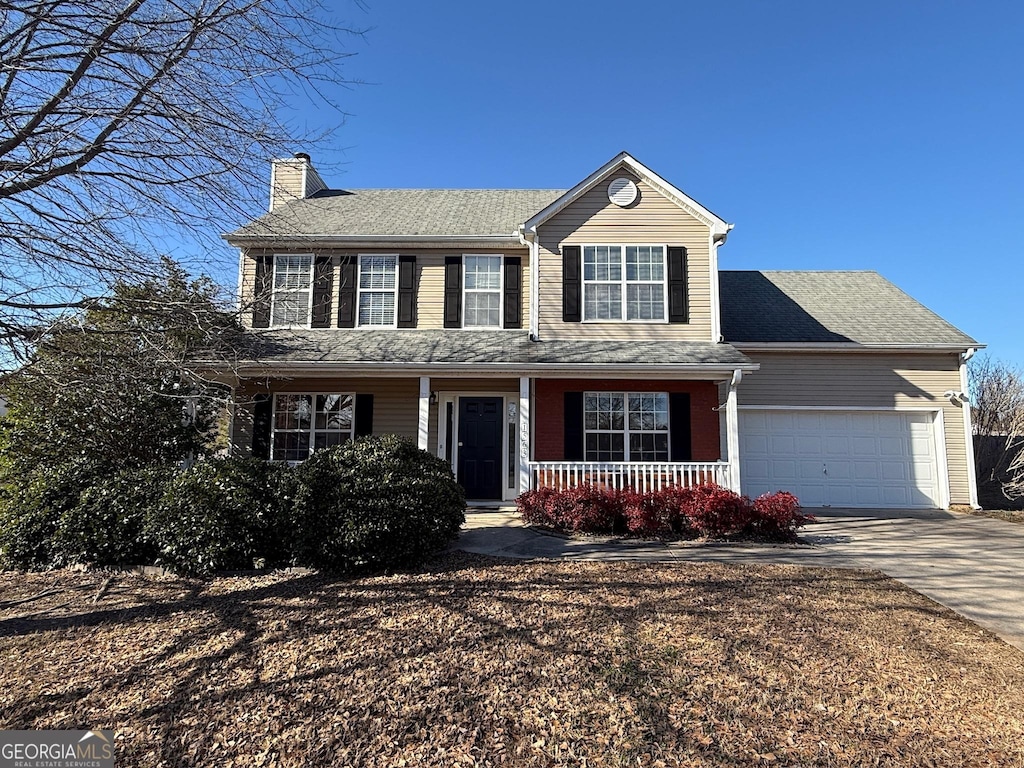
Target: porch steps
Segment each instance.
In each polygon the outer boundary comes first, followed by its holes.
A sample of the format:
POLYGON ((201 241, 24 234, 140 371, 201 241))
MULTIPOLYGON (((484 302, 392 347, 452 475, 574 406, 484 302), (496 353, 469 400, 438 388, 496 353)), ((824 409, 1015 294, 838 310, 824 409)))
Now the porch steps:
POLYGON ((501 502, 483 501, 468 501, 466 509, 466 514, 487 514, 501 512, 515 512, 517 509, 515 505, 501 502))

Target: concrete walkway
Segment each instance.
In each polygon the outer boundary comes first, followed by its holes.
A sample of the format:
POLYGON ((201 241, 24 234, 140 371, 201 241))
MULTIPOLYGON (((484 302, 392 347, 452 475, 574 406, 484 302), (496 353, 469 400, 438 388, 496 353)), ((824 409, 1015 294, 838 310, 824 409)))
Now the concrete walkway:
POLYGON ((662 562, 709 561, 877 569, 993 632, 1024 651, 1024 525, 941 511, 911 511, 827 509, 813 510, 820 522, 804 529, 801 537, 812 546, 790 546, 643 542, 600 538, 572 539, 543 534, 524 527, 513 511, 470 510, 457 547, 468 552, 515 558, 555 558, 662 562))

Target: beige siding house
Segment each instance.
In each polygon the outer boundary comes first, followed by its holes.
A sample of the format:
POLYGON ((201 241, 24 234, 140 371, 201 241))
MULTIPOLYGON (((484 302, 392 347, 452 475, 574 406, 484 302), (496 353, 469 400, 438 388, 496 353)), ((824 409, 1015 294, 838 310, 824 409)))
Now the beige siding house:
POLYGON ((977 505, 963 364, 981 346, 874 272, 775 272, 719 270, 719 252, 733 226, 624 152, 568 190, 329 190, 305 155, 273 162, 270 212, 225 237, 240 250, 239 299, 252 340, 251 354, 221 375, 236 388, 231 450, 279 461, 301 461, 313 451, 366 434, 395 433, 448 460, 471 500, 506 502, 528 488, 593 482, 644 489, 672 483, 716 482, 750 495, 782 489, 794 491, 806 506, 917 508, 977 505))

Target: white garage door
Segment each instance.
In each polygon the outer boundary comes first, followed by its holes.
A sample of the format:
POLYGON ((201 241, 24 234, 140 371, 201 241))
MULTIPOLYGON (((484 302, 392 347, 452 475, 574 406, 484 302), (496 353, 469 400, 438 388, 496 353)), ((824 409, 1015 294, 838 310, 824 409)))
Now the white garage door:
POLYGON ((906 412, 765 410, 743 409, 739 415, 741 478, 744 493, 752 497, 768 491, 789 490, 806 506, 910 508, 940 506, 940 489, 933 414, 928 412, 906 412))

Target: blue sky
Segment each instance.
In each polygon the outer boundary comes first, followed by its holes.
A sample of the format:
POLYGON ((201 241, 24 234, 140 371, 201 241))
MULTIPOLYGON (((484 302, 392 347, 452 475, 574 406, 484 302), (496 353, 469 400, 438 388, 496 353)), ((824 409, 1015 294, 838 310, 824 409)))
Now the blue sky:
MULTIPOLYGON (((623 149, 736 226, 720 258, 724 269, 874 269, 1009 361, 1024 364, 1018 293, 1024 284, 1024 149, 1024 3, 886 2, 519 2, 515 3, 366 1, 363 7, 341 6, 342 18, 369 30, 364 39, 351 41, 348 74, 367 83, 334 94, 349 116, 329 148, 313 158, 331 187, 569 187, 623 149)), ((306 128, 336 123, 333 113, 300 111, 296 119, 306 128)))

